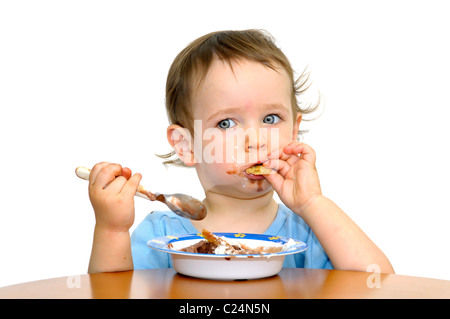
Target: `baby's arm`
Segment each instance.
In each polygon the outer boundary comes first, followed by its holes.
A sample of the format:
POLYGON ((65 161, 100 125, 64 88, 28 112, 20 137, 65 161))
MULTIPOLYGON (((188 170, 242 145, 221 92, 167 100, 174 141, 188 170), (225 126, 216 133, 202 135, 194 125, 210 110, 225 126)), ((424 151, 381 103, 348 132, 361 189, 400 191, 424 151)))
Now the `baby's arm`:
POLYGON ((276 172, 266 177, 285 204, 305 221, 311 228, 322 245, 335 269, 367 271, 367 267, 372 264, 378 265, 383 273, 393 273, 394 271, 389 261, 383 253, 351 219, 334 203, 322 195, 315 163, 316 156, 312 148, 305 144, 293 142, 281 150, 270 155, 270 162, 264 164, 264 166, 276 169, 276 172))
POLYGON ((131 171, 127 168, 123 168, 118 164, 100 163, 95 165, 91 171, 89 181, 89 196, 95 212, 96 223, 94 231, 94 237, 88 273, 123 271, 133 269, 133 263, 131 253, 131 248, 129 230, 134 221, 134 196, 142 176, 138 174, 131 175, 131 171))

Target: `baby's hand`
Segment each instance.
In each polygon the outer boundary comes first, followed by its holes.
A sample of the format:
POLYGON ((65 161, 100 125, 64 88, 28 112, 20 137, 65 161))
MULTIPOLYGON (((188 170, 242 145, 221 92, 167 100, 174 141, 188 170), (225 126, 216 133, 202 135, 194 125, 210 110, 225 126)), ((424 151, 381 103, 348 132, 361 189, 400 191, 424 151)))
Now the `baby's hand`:
POLYGON ((308 204, 315 198, 322 195, 317 171, 315 166, 316 156, 314 150, 308 145, 298 142, 292 142, 284 148, 271 153, 269 156, 270 161, 263 164, 264 166, 275 170, 272 174, 264 176, 278 194, 283 203, 296 213, 301 216, 308 204))
POLYGON ((100 227, 112 231, 128 231, 134 221, 134 196, 142 177, 139 173, 132 175, 131 170, 118 164, 113 164, 104 162, 97 164, 92 168, 89 179, 89 197, 95 212, 96 222, 96 227, 100 227))

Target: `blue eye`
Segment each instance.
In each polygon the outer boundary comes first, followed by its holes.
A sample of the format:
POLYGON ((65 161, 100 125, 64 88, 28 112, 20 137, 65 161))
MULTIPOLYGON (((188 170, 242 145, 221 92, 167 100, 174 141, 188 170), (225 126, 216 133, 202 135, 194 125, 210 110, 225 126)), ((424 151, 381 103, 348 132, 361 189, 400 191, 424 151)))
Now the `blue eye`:
POLYGON ((220 121, 217 126, 218 128, 222 129, 226 129, 234 127, 236 124, 237 123, 230 119, 227 119, 220 121))
POLYGON ((278 123, 281 119, 278 115, 272 114, 271 115, 267 115, 263 120, 264 123, 267 124, 274 124, 278 123))

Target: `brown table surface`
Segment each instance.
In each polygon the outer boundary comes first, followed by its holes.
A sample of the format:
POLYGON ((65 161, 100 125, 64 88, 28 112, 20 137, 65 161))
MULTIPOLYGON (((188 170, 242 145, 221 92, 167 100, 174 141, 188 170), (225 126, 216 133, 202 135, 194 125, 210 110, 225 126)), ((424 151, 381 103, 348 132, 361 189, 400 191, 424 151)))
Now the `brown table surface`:
POLYGON ((284 268, 278 275, 262 279, 243 281, 216 281, 192 278, 178 274, 172 269, 137 270, 124 272, 77 275, 36 281, 13 285, 0 288, 0 298, 156 298, 187 298, 191 299, 202 298, 238 299, 243 298, 257 299, 294 298, 444 298, 450 298, 450 281, 398 275, 379 274, 379 287, 374 287, 373 274, 364 272, 333 270, 307 269, 296 269, 284 268))

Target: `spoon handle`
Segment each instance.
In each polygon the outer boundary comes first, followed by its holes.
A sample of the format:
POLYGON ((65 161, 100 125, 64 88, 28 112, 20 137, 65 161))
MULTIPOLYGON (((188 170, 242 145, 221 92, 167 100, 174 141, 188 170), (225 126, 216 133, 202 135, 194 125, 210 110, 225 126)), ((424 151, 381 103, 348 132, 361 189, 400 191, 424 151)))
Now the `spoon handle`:
MULTIPOLYGON (((160 200, 158 197, 162 196, 159 194, 154 194, 145 189, 145 187, 141 185, 139 185, 137 189, 136 196, 147 199, 152 201, 156 200, 160 200)), ((89 180, 90 173, 91 169, 84 167, 77 167, 75 171, 76 175, 80 178, 85 180, 89 180)))

